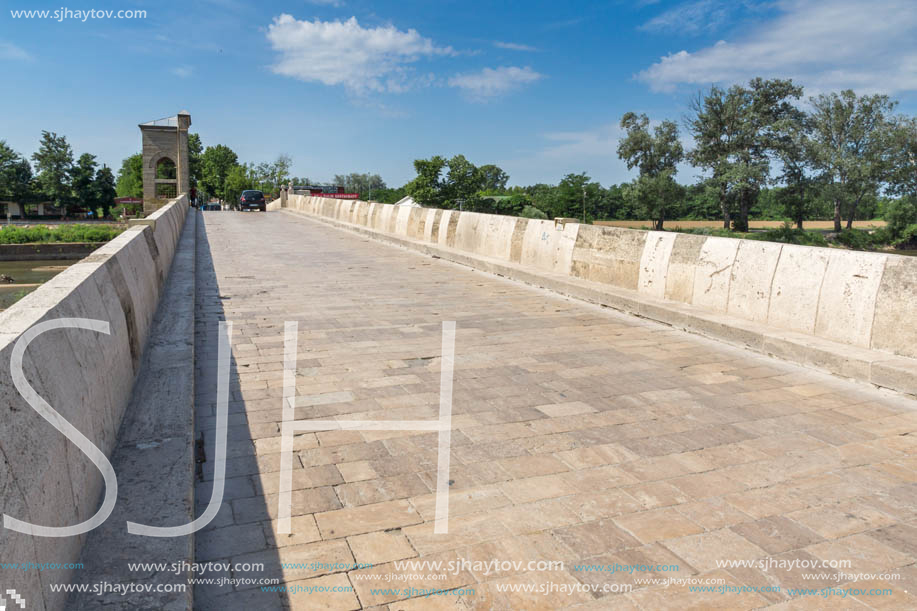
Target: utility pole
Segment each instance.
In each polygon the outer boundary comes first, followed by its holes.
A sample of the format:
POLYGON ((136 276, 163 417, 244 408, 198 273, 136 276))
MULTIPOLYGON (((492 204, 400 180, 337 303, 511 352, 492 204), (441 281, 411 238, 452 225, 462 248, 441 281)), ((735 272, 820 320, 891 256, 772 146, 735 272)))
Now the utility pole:
POLYGON ((583 224, 586 224, 586 189, 587 188, 583 187, 583 224))

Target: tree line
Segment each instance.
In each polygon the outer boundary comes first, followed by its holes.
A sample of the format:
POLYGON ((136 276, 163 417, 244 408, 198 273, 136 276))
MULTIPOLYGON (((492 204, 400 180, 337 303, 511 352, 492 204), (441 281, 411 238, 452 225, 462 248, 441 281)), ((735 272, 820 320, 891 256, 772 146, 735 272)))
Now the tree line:
MULTIPOLYGON (((99 218, 109 217, 116 197, 143 198, 143 170, 142 153, 137 153, 124 159, 116 176, 108 166, 98 164, 95 155, 85 153, 75 160, 73 150, 65 136, 43 130, 38 151, 32 155, 31 162, 0 139, 0 200, 25 205, 49 203, 62 210, 64 217, 80 211, 91 211, 99 218)), ((190 183, 201 202, 212 198, 235 204, 245 189, 258 189, 270 196, 278 193, 281 186, 292 182, 299 185, 313 184, 309 178, 291 176, 292 159, 283 153, 270 163, 241 163, 237 154, 228 146, 220 144, 204 147, 198 133, 190 133, 188 141, 188 156, 190 183)), ((385 194, 386 185, 378 174, 352 174, 334 176, 335 183, 368 198, 376 193, 385 194)), ((159 178, 170 178, 162 172, 174 171, 174 167, 159 166, 159 178)), ((139 206, 130 206, 132 213, 139 211, 139 206)))
POLYGON ((726 89, 714 86, 690 100, 690 115, 682 122, 694 145, 688 150, 681 142, 678 123, 668 119, 654 125, 645 114, 627 112, 619 122, 624 134, 618 145, 617 156, 639 173, 633 181, 604 188, 584 173, 567 175, 557 184, 505 187, 509 176, 495 165, 475 166, 462 155, 414 160, 415 178, 402 188, 379 194, 390 199, 408 194, 425 206, 539 217, 579 217, 585 220, 648 219, 656 229, 663 229, 666 218, 722 220, 724 229, 747 233, 749 218, 789 220, 801 231, 806 220, 832 219, 835 233, 852 228, 854 220, 885 217, 889 228, 877 238, 886 241, 917 240, 917 118, 894 114, 897 102, 882 94, 857 96, 852 90, 820 94, 801 104, 804 89, 790 80, 754 78, 746 85, 736 85, 726 89), (686 162, 702 171, 702 179, 689 186, 675 181, 679 164, 686 162))
MULTIPOLYGON (((715 86, 691 100, 692 115, 685 121, 695 147, 685 155, 689 162, 704 172, 706 186, 715 193, 725 227, 747 232, 749 216, 765 186, 776 184, 784 186, 779 195, 784 212, 801 229, 806 218, 811 218, 819 200, 829 203, 836 233, 841 231, 843 219, 850 230, 862 204, 883 195, 914 197, 917 193, 908 186, 917 167, 913 155, 917 125, 913 117, 892 114, 898 102, 879 94, 857 96, 852 90, 819 94, 808 99, 808 107, 799 105, 804 90, 790 80, 754 78, 745 86, 737 84, 725 90, 715 86), (774 164, 782 171, 773 176, 774 164)), ((642 130, 629 128, 618 152, 630 165, 634 155, 653 154, 657 147, 677 137, 677 130, 646 146, 642 130)), ((660 227, 665 213, 665 199, 655 201, 654 211, 660 227)), ((641 167, 639 181, 648 176, 641 167)), ((665 170, 674 176, 674 165, 665 170)))
POLYGON ((73 150, 65 136, 60 136, 53 132, 42 131, 38 150, 31 156, 31 162, 0 139, 0 200, 19 204, 22 210, 26 206, 49 202, 59 209, 65 217, 80 211, 88 211, 100 218, 108 216, 114 201, 116 191, 114 175, 109 167, 96 161, 96 156, 85 152, 75 160, 73 150))

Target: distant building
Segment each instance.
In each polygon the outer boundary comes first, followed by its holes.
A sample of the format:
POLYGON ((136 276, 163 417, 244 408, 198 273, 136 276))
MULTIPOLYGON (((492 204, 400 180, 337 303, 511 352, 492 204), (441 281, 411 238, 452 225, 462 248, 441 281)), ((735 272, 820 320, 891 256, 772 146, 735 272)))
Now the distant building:
POLYGON ((293 194, 302 195, 308 195, 328 198, 341 199, 359 199, 360 193, 346 193, 344 186, 332 185, 309 185, 297 186, 293 185, 293 194))
POLYGON ((397 201, 394 205, 396 206, 411 207, 416 207, 418 208, 423 207, 418 203, 410 196, 407 196, 397 201))

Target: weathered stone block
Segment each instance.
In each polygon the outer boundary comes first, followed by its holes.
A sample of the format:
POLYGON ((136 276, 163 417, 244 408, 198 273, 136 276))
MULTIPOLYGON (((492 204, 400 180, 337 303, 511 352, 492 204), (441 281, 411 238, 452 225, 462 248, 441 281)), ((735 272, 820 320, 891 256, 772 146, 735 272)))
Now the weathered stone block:
POLYGON ((889 256, 887 260, 876 298, 875 313, 871 335, 871 347, 911 357, 917 357, 917 258, 901 256, 889 256))
POLYGON ((731 273, 727 313, 750 321, 763 322, 767 321, 772 282, 783 245, 762 241, 741 240, 731 273))
POLYGON ((637 290, 641 293, 654 298, 664 298, 666 291, 666 280, 669 261, 678 233, 652 231, 647 233, 645 246, 641 257, 637 290))
POLYGON ((572 255, 571 275, 585 279, 631 290, 637 289, 641 262, 647 233, 612 227, 604 227, 574 224, 564 227, 579 227, 575 246, 572 255))
POLYGON ((820 294, 815 330, 817 336, 857 346, 869 347, 876 300, 887 256, 882 254, 843 251, 831 252, 820 294))
POLYGON ((725 313, 727 309, 730 282, 732 275, 732 269, 739 246, 739 240, 729 238, 709 237, 705 241, 700 251, 697 261, 693 286, 692 304, 699 307, 705 308, 713 312, 725 313))
POLYGON ((700 252, 706 240, 703 236, 684 234, 677 234, 668 262, 665 289, 665 299, 686 303, 691 303, 693 298, 696 267, 700 252))

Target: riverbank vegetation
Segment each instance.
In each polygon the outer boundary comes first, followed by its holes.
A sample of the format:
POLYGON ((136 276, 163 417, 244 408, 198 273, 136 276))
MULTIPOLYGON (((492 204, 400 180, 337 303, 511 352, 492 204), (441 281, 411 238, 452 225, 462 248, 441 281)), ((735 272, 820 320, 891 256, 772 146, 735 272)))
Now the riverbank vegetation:
POLYGON ((124 227, 112 225, 59 224, 61 225, 36 225, 27 227, 12 225, 0 228, 0 244, 55 243, 75 243, 79 242, 100 243, 109 241, 124 231, 124 227))

